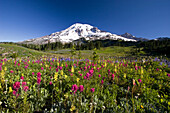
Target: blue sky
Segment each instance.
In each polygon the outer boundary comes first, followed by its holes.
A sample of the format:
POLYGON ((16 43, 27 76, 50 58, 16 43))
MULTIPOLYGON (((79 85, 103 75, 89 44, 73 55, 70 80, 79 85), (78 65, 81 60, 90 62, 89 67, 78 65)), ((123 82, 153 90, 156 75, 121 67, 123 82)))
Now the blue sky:
POLYGON ((151 39, 164 36, 170 37, 170 0, 0 0, 0 41, 22 41, 28 39, 39 37, 51 34, 51 33, 63 30, 75 23, 84 23, 92 25, 97 27, 102 30, 117 34, 122 34, 126 32, 130 33, 138 37, 142 37, 146 38, 151 39))

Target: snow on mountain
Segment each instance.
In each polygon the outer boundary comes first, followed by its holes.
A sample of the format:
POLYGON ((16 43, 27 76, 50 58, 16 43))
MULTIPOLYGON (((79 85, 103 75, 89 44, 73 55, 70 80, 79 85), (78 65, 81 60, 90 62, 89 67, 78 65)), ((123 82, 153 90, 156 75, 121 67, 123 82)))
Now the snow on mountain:
POLYGON ((121 36, 107 32, 102 31, 100 30, 96 27, 90 26, 92 25, 86 24, 85 24, 78 23, 74 24, 68 28, 59 32, 51 33, 53 34, 48 35, 38 38, 26 40, 22 42, 18 42, 20 43, 35 44, 45 44, 49 42, 49 41, 52 42, 60 41, 64 43, 72 42, 73 41, 79 39, 83 37, 87 40, 93 40, 100 39, 104 40, 106 39, 117 40, 132 41, 136 42, 136 40, 134 39, 132 39, 121 36))

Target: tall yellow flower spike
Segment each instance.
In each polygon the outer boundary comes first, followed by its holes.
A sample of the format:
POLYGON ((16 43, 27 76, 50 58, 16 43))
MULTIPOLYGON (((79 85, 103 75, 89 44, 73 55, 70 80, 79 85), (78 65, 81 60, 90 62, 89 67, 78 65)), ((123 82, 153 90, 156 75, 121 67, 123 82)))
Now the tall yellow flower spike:
POLYGON ((71 72, 74 73, 74 67, 72 65, 71 72))
POLYGON ((11 93, 13 91, 11 86, 10 88, 9 86, 9 93, 11 93))
POLYGON ((54 80, 57 81, 58 77, 58 72, 56 72, 54 76, 54 80))
POLYGON ((60 74, 63 75, 63 70, 62 71, 61 69, 60 74))

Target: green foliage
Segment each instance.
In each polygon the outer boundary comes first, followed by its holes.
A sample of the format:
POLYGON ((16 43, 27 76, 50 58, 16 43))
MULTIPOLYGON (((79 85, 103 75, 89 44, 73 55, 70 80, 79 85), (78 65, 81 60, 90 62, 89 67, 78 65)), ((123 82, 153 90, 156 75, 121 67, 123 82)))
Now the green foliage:
POLYGON ((99 57, 97 54, 97 51, 95 47, 93 54, 93 61, 97 61, 99 57))
POLYGON ((72 59, 74 56, 75 54, 76 56, 76 50, 74 46, 74 44, 71 51, 70 51, 72 59))

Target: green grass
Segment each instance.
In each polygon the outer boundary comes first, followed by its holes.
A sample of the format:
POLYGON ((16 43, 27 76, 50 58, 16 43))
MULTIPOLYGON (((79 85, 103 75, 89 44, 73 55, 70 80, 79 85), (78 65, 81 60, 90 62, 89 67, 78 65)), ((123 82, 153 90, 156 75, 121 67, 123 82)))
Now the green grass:
MULTIPOLYGON (((127 47, 111 46, 109 47, 103 47, 99 49, 101 50, 97 50, 97 54, 102 57, 113 56, 132 56, 132 52, 135 50, 134 46, 127 47)), ((72 49, 61 49, 63 50, 54 51, 50 51, 48 52, 54 53, 60 55, 64 55, 69 57, 70 55, 71 57, 70 50, 72 49)), ((86 58, 91 57, 92 57, 93 53, 93 50, 81 50, 82 57, 86 58)), ((144 54, 144 52, 142 51, 140 52, 144 54)), ((80 51, 77 51, 77 55, 78 53, 80 51)))
POLYGON ((17 53, 17 57, 23 57, 28 56, 33 57, 31 56, 36 56, 49 55, 47 54, 53 55, 51 53, 47 53, 39 51, 34 50, 19 46, 12 44, 0 44, 1 49, 0 50, 0 54, 5 53, 9 53, 4 57, 8 57, 7 58, 12 56, 13 54, 17 53))
MULTIPOLYGON (((9 53, 6 57, 10 57, 15 53, 13 52, 17 53, 17 57, 23 57, 27 56, 32 57, 36 57, 44 55, 49 55, 47 56, 53 55, 63 57, 71 57, 71 55, 70 50, 72 49, 63 49, 56 51, 45 51, 47 52, 38 51, 34 50, 19 46, 12 44, 0 44, 1 49, 0 50, 0 54, 5 53, 9 53)), ((134 52, 135 50, 134 46, 127 47, 111 46, 109 47, 103 47, 99 49, 101 50, 97 50, 97 54, 101 57, 116 56, 116 57, 120 56, 124 57, 129 56, 133 56, 132 54, 133 50, 134 52)), ((81 50, 81 54, 82 58, 92 58, 93 54, 93 50, 81 50)), ((140 54, 145 54, 144 51, 140 51, 140 54)), ((79 51, 76 51, 77 55, 74 57, 77 57, 79 51)))

